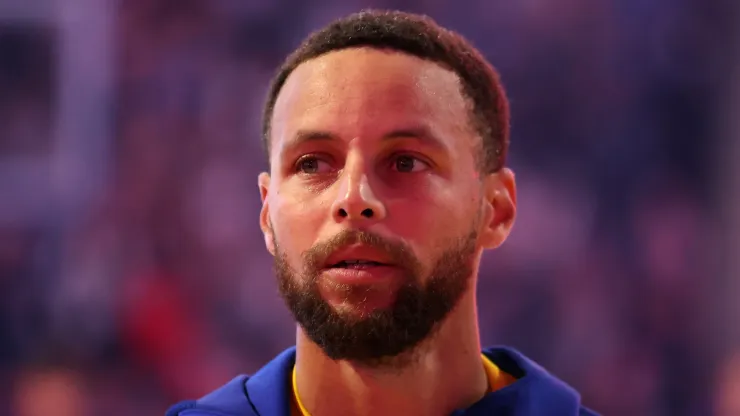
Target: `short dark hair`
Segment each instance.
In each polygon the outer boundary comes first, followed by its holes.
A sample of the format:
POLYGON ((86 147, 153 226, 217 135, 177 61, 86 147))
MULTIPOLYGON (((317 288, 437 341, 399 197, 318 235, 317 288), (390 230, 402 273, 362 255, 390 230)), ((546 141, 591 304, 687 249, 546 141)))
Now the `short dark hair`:
POLYGON ((508 101, 497 71, 470 42, 457 33, 442 27, 428 16, 397 11, 365 10, 334 21, 309 35, 286 59, 271 82, 263 114, 262 137, 269 164, 271 120, 277 96, 289 76, 300 64, 333 51, 357 47, 367 47, 394 50, 434 62, 456 73, 462 82, 462 92, 472 105, 470 117, 471 125, 481 137, 481 151, 477 158, 480 170, 486 173, 492 173, 504 166, 509 143, 509 114, 508 101))

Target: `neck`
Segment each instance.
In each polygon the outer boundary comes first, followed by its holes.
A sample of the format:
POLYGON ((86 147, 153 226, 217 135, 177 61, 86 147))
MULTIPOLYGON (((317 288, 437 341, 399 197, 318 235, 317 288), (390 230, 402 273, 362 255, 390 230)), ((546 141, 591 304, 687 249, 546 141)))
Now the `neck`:
POLYGON ((466 408, 480 399, 488 391, 488 382, 482 365, 474 296, 471 292, 465 296, 442 324, 432 339, 427 341, 415 351, 414 359, 402 367, 391 370, 369 368, 346 361, 332 361, 299 328, 297 337, 296 378, 298 393, 302 402, 312 416, 400 414, 407 415, 447 415, 458 409, 466 408))

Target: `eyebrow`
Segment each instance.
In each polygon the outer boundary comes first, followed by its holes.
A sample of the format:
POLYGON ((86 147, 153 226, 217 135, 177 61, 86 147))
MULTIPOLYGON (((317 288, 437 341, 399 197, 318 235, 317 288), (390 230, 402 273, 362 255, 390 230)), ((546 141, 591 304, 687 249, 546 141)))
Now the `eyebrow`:
MULTIPOLYGON (((382 136, 381 140, 385 142, 403 139, 411 139, 438 149, 445 149, 448 147, 435 135, 434 135, 428 127, 423 125, 418 125, 411 127, 396 129, 387 133, 382 136)), ((331 132, 322 130, 298 130, 288 142, 284 148, 285 150, 294 149, 305 143, 315 141, 341 141, 340 136, 331 132)))
POLYGON ((447 147, 442 140, 438 137, 426 126, 422 125, 412 127, 394 130, 384 135, 382 139, 384 141, 389 141, 399 139, 411 139, 416 140, 423 144, 439 149, 446 149, 447 147))

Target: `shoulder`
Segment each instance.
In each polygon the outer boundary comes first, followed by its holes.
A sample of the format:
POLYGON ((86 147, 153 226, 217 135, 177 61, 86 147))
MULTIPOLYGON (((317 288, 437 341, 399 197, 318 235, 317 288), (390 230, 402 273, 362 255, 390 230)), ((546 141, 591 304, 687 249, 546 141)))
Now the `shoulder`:
POLYGON ((550 414, 556 414, 586 416, 598 416, 598 414, 582 405, 580 394, 572 387, 549 372, 537 363, 513 348, 503 346, 485 349, 482 353, 497 365, 503 371, 513 376, 517 381, 493 395, 498 399, 513 408, 531 409, 529 414, 543 415, 550 414))
POLYGON ((194 400, 188 400, 177 403, 173 405, 166 411, 165 416, 177 416, 184 415, 186 411, 190 410, 195 408, 197 402, 194 400))
POLYGON ((290 385, 290 376, 295 360, 295 348, 291 347, 280 354, 253 375, 239 375, 218 389, 197 400, 190 400, 181 402, 174 405, 167 411, 166 416, 224 416, 289 415, 290 395, 292 391, 290 385))
POLYGON ((241 375, 236 377, 221 387, 198 400, 188 400, 180 402, 170 407, 167 411, 165 416, 222 416, 243 415, 248 416, 253 414, 251 405, 245 393, 245 386, 250 377, 246 375, 241 375))
POLYGON ((581 407, 579 414, 579 416, 600 416, 599 414, 592 410, 585 407, 581 407))

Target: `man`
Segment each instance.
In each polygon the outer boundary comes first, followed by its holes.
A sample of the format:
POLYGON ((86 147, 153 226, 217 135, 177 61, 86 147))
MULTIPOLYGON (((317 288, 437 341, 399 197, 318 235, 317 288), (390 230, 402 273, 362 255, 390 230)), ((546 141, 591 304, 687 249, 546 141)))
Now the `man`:
POLYGON ((482 251, 500 246, 508 236, 516 214, 515 176, 504 164, 509 139, 508 102, 495 70, 464 38, 439 26, 427 17, 397 12, 367 11, 340 19, 310 36, 286 61, 272 83, 264 113, 263 137, 271 171, 258 177, 263 206, 259 218, 267 249, 274 255, 280 292, 298 323, 296 346, 282 353, 253 376, 241 376, 198 401, 183 402, 170 409, 168 416, 260 415, 264 416, 405 415, 593 415, 581 405, 578 394, 517 352, 506 348, 480 349, 475 290, 482 251))

